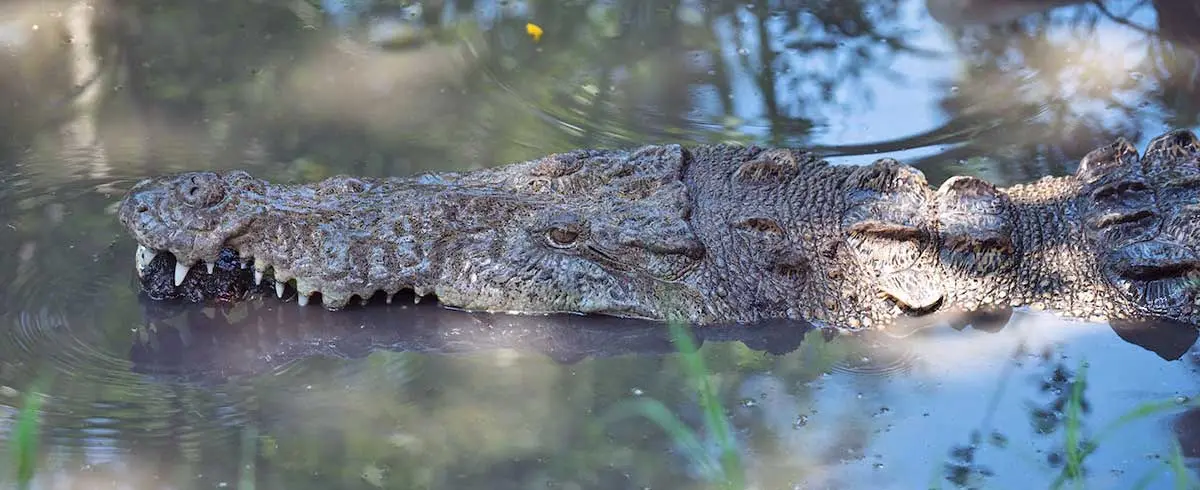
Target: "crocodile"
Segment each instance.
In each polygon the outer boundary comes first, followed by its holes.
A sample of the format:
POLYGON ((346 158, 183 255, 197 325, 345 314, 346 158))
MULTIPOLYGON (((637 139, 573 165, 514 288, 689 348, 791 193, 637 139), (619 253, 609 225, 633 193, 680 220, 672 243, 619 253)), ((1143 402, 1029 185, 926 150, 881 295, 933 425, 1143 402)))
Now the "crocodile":
POLYGON ((1075 173, 1002 188, 974 176, 955 176, 933 189, 919 170, 886 157, 865 165, 834 165, 803 149, 728 145, 649 145, 636 148, 575 150, 490 168, 389 178, 334 177, 310 183, 276 185, 242 171, 177 173, 138 181, 119 204, 118 219, 138 242, 134 268, 161 292, 164 277, 142 274, 155 261, 174 260, 170 288, 199 291, 198 297, 245 292, 228 286, 240 280, 296 299, 301 306, 317 300, 330 310, 407 290, 463 310, 530 314, 577 313, 708 324, 751 324, 776 318, 856 331, 942 311, 1026 307, 1086 320, 1158 320, 1200 325, 1200 143, 1191 131, 1174 130, 1153 138, 1141 155, 1125 138, 1088 152, 1075 173), (212 274, 228 274, 229 283, 213 285, 212 274), (239 265, 215 270, 221 260, 239 265))

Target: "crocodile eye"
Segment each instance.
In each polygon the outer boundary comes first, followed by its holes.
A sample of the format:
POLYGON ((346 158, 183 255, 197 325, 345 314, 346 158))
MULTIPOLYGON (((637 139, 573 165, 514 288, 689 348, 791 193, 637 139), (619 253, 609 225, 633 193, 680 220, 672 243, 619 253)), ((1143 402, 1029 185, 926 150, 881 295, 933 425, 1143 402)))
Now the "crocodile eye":
POLYGON ((579 231, 572 229, 555 227, 546 232, 546 236, 550 245, 560 248, 567 248, 573 246, 577 241, 580 235, 579 231))
POLYGON ((561 249, 572 248, 587 234, 588 228, 586 222, 582 217, 570 212, 560 212, 549 217, 541 229, 545 240, 548 246, 561 249))
POLYGON ((588 236, 588 223, 583 217, 569 211, 563 211, 552 215, 542 224, 541 229, 542 239, 546 240, 546 245, 551 246, 555 249, 569 249, 588 236))

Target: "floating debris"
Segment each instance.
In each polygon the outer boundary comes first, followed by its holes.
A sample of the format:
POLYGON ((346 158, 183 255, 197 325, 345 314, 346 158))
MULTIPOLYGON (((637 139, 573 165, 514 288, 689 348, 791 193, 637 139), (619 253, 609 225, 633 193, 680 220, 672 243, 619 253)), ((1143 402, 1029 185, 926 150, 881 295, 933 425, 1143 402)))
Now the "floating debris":
POLYGON ((535 42, 539 41, 543 33, 543 29, 539 26, 535 24, 531 23, 526 23, 526 31, 528 35, 532 37, 535 42))

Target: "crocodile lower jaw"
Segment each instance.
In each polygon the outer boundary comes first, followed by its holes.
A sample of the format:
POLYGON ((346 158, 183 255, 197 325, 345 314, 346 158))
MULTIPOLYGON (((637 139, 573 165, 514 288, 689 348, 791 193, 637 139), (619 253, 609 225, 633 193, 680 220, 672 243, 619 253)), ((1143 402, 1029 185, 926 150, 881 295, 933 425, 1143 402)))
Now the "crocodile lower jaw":
MULTIPOLYGON (((243 259, 234 248, 224 247, 223 252, 235 257, 236 266, 224 265, 223 269, 237 269, 253 276, 253 287, 272 286, 278 298, 284 298, 289 290, 295 291, 298 305, 307 306, 314 295, 318 295, 318 302, 322 302, 325 297, 321 290, 304 291, 296 287, 295 281, 304 281, 304 278, 276 278, 274 267, 264 262, 256 262, 253 257, 243 259)), ((170 251, 156 250, 138 243, 135 253, 134 266, 139 278, 144 283, 150 279, 151 264, 159 255, 167 255, 174 264, 171 285, 176 288, 181 287, 190 274, 202 274, 211 276, 218 271, 218 261, 199 261, 191 266, 183 265, 170 251)), ((389 305, 397 294, 404 292, 413 292, 415 302, 420 303, 423 298, 432 297, 435 302, 437 297, 430 291, 418 291, 412 286, 393 291, 384 290, 356 292, 344 301, 333 303, 324 300, 324 306, 328 309, 335 310, 343 308, 357 295, 361 304, 366 304, 378 293, 382 291, 389 305)), ((159 270, 153 272, 161 274, 171 274, 171 271, 159 270)), ((230 282, 243 280, 239 278, 222 279, 230 282)), ((233 284, 223 284, 209 283, 215 286, 230 286, 233 284)), ((248 287, 251 280, 248 276, 244 280, 248 287)), ((204 278, 210 281, 214 278, 204 278)))

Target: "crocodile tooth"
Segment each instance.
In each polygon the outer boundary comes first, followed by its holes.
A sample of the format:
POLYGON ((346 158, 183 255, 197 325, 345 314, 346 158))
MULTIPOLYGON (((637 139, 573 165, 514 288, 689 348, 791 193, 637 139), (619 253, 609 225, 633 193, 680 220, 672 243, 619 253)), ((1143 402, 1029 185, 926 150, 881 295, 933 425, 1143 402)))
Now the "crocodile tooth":
POLYGON ((386 303, 390 305, 393 301, 394 293, 387 293, 386 296, 386 303))
POLYGON ((181 285, 190 269, 190 266, 186 266, 181 263, 177 261, 175 267, 174 281, 174 285, 177 286, 181 285))
POLYGON ((278 297, 281 298, 284 296, 285 288, 285 284, 281 281, 275 280, 275 289, 278 297))
POLYGON ((298 292, 297 299, 299 306, 307 306, 307 305, 309 301, 309 296, 302 293, 298 292))
POLYGON ((135 254, 135 267, 139 278, 143 276, 142 270, 150 263, 157 254, 154 250, 140 244, 138 244, 135 254))
MULTIPOLYGON (((261 278, 270 267, 271 266, 264 261, 255 260, 254 266, 256 282, 256 285, 261 283, 261 278)), ((281 280, 276 273, 275 278, 276 282, 279 282, 281 280)))
POLYGON ((214 272, 215 262, 205 262, 207 273, 211 275, 214 272))

